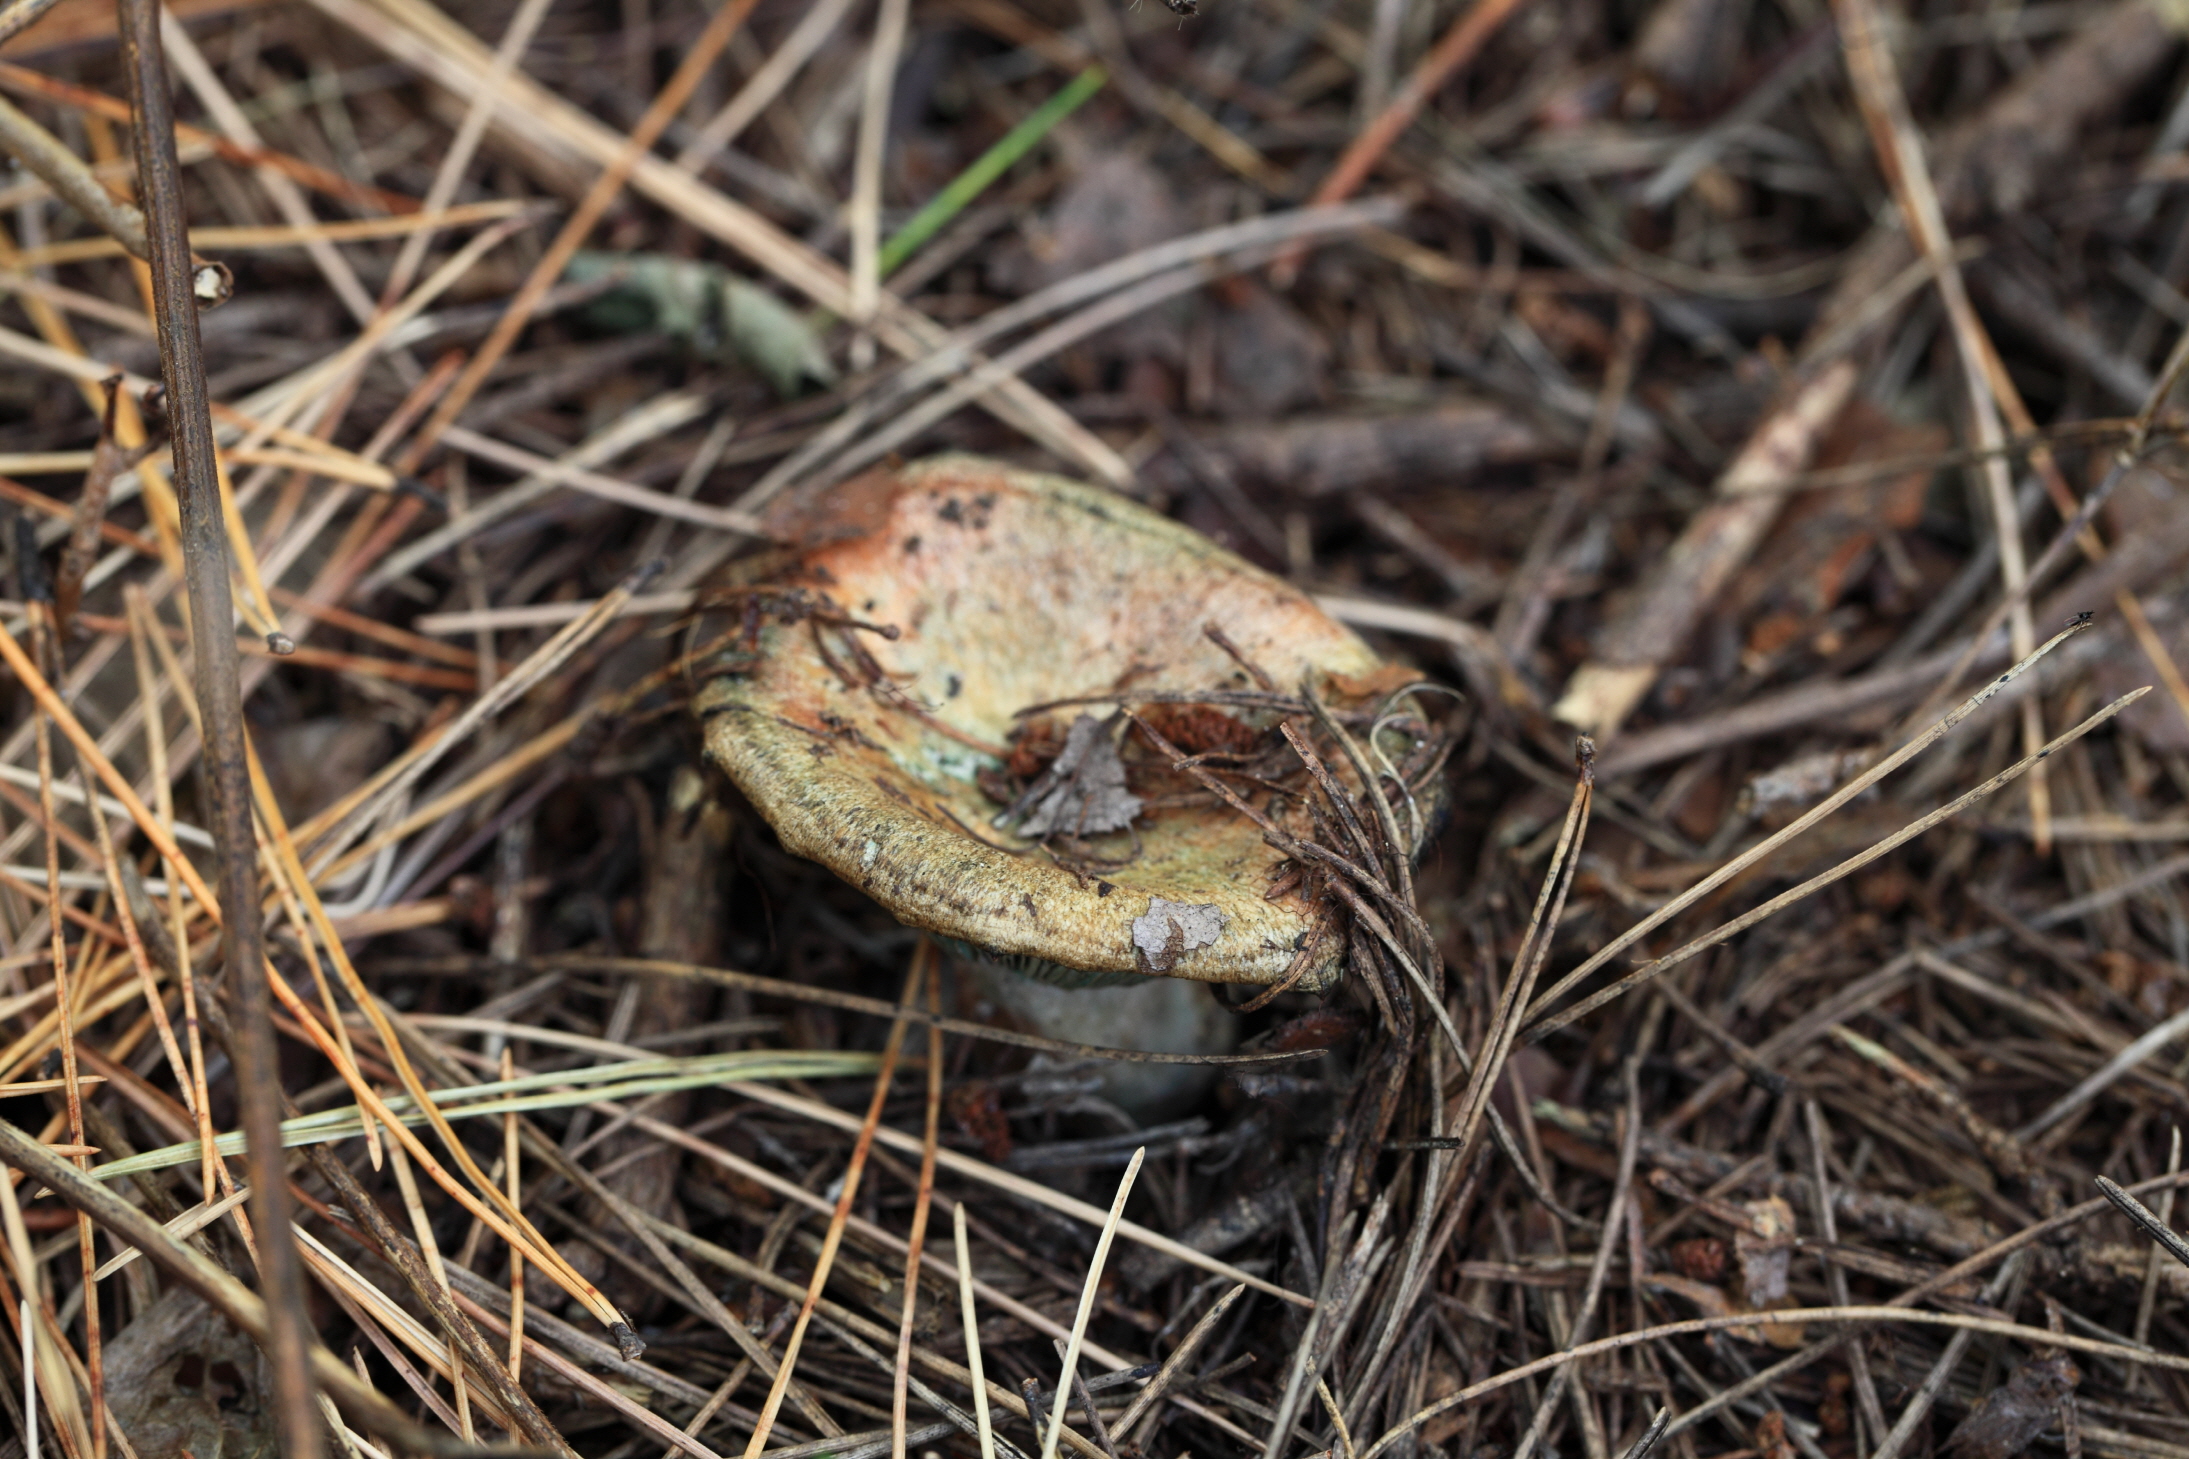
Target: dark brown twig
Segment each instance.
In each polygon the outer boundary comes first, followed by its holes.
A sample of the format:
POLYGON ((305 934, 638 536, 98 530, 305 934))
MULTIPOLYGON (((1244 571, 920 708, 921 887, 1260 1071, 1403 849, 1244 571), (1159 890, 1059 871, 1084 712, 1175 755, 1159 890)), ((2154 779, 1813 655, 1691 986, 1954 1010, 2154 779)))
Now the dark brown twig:
POLYGON ((315 1343, 306 1310, 303 1269, 290 1228, 290 1202, 282 1158, 280 1088, 257 890, 255 842, 228 556, 170 96, 156 0, 120 0, 119 13, 132 98, 133 126, 146 226, 193 631, 197 702, 201 709, 230 985, 240 1014, 235 1063, 240 1105, 250 1153, 251 1210, 270 1316, 271 1358, 283 1451, 294 1459, 318 1459, 324 1435, 308 1366, 315 1343))
MULTIPOLYGON (((171 1235, 152 1217, 110 1191, 10 1123, 0 1122, 0 1161, 22 1171, 122 1241, 137 1248, 178 1283, 192 1291, 270 1354, 278 1336, 267 1303, 204 1255, 171 1235)), ((294 1355, 347 1417, 366 1431, 385 1438, 407 1452, 458 1459, 493 1453, 509 1459, 538 1454, 544 1459, 553 1451, 479 1449, 415 1423, 313 1338, 294 1355)))
POLYGON ((2185 1266, 2189 1266, 2189 1242, 2121 1186, 2102 1175, 2095 1182, 2106 1198, 2133 1220, 2156 1242, 2185 1266))

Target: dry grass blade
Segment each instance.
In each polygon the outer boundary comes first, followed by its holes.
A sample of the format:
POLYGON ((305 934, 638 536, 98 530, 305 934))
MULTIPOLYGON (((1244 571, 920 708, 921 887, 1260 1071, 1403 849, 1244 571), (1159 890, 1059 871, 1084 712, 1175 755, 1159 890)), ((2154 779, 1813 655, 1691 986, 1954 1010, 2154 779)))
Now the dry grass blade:
MULTIPOLYGON (((138 1248, 174 1280, 194 1292, 264 1349, 276 1339, 267 1303, 194 1249, 170 1237, 152 1218, 51 1155, 13 1126, 0 1122, 0 1158, 53 1190, 61 1199, 122 1240, 138 1248)), ((479 1451, 411 1421, 314 1339, 297 1356, 308 1365, 312 1381, 325 1390, 353 1423, 419 1454, 460 1458, 479 1451)))
POLYGON ((960 1301, 960 1310, 974 1402, 981 1459, 995 1459, 995 1443, 990 1416, 986 1381, 984 1377, 974 1293, 973 1271, 968 1242, 964 1206, 960 1203, 951 1209, 960 1301))
MULTIPOLYGON (((838 1251, 895 1072, 907 1023, 902 1017, 891 1024, 866 1117, 858 1127, 858 1133, 814 1270, 762 1409, 745 1450, 745 1459, 755 1459, 764 1451, 768 1435, 794 1375, 803 1339, 838 1251)), ((935 953, 931 944, 923 938, 917 946, 900 1002, 909 1007, 919 993, 935 953)))
POLYGON ((1545 1010, 1622 952, 1777 849, 1813 827, 1935 743, 2066 640, 2088 629, 2090 622, 2085 618, 2076 620, 1908 742, 1846 782, 1797 819, 1731 860, 1606 944, 1541 995, 1528 1008, 1524 1021, 1538 1021, 1545 1010))
POLYGON ((1049 1418, 1042 1436, 1041 1459, 1056 1459, 1065 1418, 1073 1393, 1072 1381, 1077 1375, 1080 1352, 1109 1250, 1115 1236, 1126 1203, 1145 1156, 1145 1146, 1135 1150, 1125 1170, 1095 1246, 1070 1333, 1062 1355, 1062 1370, 1049 1418))
POLYGON ((1851 874, 2001 789, 2113 718, 2150 692, 2148 685, 2118 699, 1985 782, 1834 867, 1646 965, 1586 999, 1532 1026, 1531 1033, 1540 1039, 1640 986, 1710 947, 1723 942, 1826 886, 1851 874))

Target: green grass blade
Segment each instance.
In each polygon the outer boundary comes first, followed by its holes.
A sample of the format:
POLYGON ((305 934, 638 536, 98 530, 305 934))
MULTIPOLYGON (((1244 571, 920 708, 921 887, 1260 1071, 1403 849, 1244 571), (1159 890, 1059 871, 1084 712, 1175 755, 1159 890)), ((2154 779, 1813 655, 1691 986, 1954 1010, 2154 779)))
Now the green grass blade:
POLYGON ((1060 123, 1106 84, 1106 73, 1100 66, 1091 66, 1005 135, 906 222, 881 248, 878 261, 879 274, 886 278, 959 214, 1060 123))
MULTIPOLYGON (((626 1061, 429 1092, 436 1106, 450 1119, 563 1108, 719 1084, 731 1080, 805 1079, 841 1077, 870 1073, 878 1066, 878 1055, 860 1052, 745 1051, 707 1056, 626 1061)), ((364 1125, 357 1105, 306 1114, 282 1123, 283 1144, 286 1149, 360 1136, 364 1125)), ((93 1178, 104 1180, 198 1162, 200 1145, 194 1140, 92 1167, 93 1178)), ((408 1126, 424 1125, 425 1117, 407 1096, 389 1096, 388 1110, 408 1126)), ((241 1155, 245 1147, 241 1131, 216 1136, 215 1149, 224 1156, 241 1155)))

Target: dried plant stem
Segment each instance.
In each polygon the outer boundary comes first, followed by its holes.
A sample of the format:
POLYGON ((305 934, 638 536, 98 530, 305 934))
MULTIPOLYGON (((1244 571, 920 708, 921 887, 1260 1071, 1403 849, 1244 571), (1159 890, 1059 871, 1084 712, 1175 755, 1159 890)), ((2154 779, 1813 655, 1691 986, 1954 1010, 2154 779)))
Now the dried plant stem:
POLYGON ((1956 709, 1836 791, 1794 821, 1732 860, 1622 933, 1545 991, 1528 1007, 1527 1018, 1533 1020, 1574 987, 1644 937, 1830 815, 1940 739, 2066 639, 2088 628, 2088 621, 2077 620, 1978 691, 1956 709))
MULTIPOLYGON (((905 1259, 904 1296, 894 1363, 892 1405, 892 1459, 905 1459, 910 1356, 918 1295, 918 1278, 933 1196, 943 1091, 943 1047, 941 1031, 930 1022, 927 1032, 927 1093, 919 1175, 905 1259)), ((939 1012, 941 997, 939 958, 928 958, 926 997, 930 1012, 939 1012)))
POLYGON ((5 100, 0 100, 0 149, 4 149, 45 182, 55 194, 139 259, 148 257, 145 216, 137 208, 113 197, 87 164, 29 116, 5 100))
POLYGON ((1115 1427, 1120 1440, 1131 1443, 1133 1426, 1146 1415, 1152 1412, 1203 1343, 1246 1290, 1243 1285, 1235 1285, 1223 1294, 1187 1333, 1146 1386, 1122 1415, 1115 1427))
POLYGON ((1060 1437, 1072 1395, 1072 1380, 1076 1375, 1081 1345, 1091 1316, 1106 1259, 1130 1192, 1145 1157, 1145 1147, 1136 1149, 1122 1177, 1090 1261, 1089 1269, 1063 1355, 1062 1368, 1051 1413, 1043 1435, 1040 1459, 1056 1459, 1060 1437))
MULTIPOLYGON (((759 1459, 792 1379, 803 1338, 824 1288, 842 1238, 890 1088, 908 1023, 901 1017, 893 1022, 882 1055, 869 1108, 858 1132, 837 1201, 799 1311, 754 1430, 744 1452, 744 1459, 759 1459)), ((932 943, 923 938, 917 945, 900 1003, 910 1007, 918 994, 935 953, 932 943)))
POLYGON ((2106 1198, 2145 1231, 2158 1246, 2185 1266, 2189 1268, 2189 1242, 2173 1229, 2169 1222, 2150 1210, 2126 1190, 2106 1177, 2096 1177, 2096 1183, 2106 1198))
POLYGON ((981 1459, 995 1459, 996 1449, 990 1414, 975 1307, 973 1272, 968 1243, 964 1206, 960 1202, 951 1208, 961 1312, 981 1459))
POLYGON ((1970 791, 1826 871, 1650 963, 1568 1009, 1535 1025, 1531 1032, 1539 1038, 1569 1024, 1713 946, 1723 942, 1826 886, 1847 876, 1996 792, 2109 720, 2150 692, 2148 685, 2122 697, 1970 791))
MULTIPOLYGON (((409 1161, 398 1144, 389 1148, 398 1185, 418 1246, 423 1252, 432 1281, 445 1289, 447 1279, 441 1255, 433 1235, 430 1217, 423 1204, 409 1161)), ((465 1380, 462 1355, 454 1335, 447 1336, 446 1360, 455 1397, 460 1432, 467 1441, 474 1440, 468 1385, 465 1380)))
POLYGON ((615 159, 605 167, 524 282, 495 325, 401 459, 399 470, 414 473, 508 352, 587 237, 625 187, 633 171, 688 100, 691 93, 757 4, 757 0, 728 0, 713 15, 672 76, 631 131, 615 159))
POLYGON ((268 1296, 275 1405, 285 1452, 294 1459, 316 1459, 321 1451, 321 1419, 312 1389, 307 1356, 315 1345, 307 1316, 302 1266, 290 1230, 290 1204, 280 1145, 281 1096, 257 903, 255 843, 246 762, 224 515, 202 356, 158 7, 152 0, 119 0, 153 282, 198 675, 196 699, 205 721, 204 756, 211 786, 231 989, 237 998, 240 1027, 233 1056, 250 1155, 253 1216, 261 1273, 268 1296))
MULTIPOLYGON (((277 1340, 269 1307, 254 1293, 198 1251, 168 1235, 154 1218, 101 1186, 12 1125, 0 1121, 0 1158, 49 1188, 66 1203, 84 1213, 123 1242, 135 1246, 179 1284, 190 1289, 265 1350, 277 1340)), ((469 1455, 469 1446, 416 1424, 314 1339, 296 1356, 354 1424, 422 1455, 469 1455)), ((308 1411, 316 1424, 320 1415, 315 1403, 308 1411)))
POLYGON ((4 42, 33 24, 52 8, 59 0, 17 0, 0 13, 0 42, 4 42))

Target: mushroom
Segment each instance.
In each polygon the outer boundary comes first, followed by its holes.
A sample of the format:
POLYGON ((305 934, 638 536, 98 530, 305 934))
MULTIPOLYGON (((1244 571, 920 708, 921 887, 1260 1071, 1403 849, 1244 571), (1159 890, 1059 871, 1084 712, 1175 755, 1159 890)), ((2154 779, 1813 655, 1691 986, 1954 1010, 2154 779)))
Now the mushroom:
POLYGON ((1311 785, 1298 754, 1274 728, 1287 710, 1312 731, 1301 695, 1351 724, 1352 758, 1326 740, 1328 772, 1358 797, 1357 763, 1377 762, 1413 857, 1435 826, 1434 734, 1406 689, 1421 676, 1386 662, 1300 591, 1167 518, 1113 493, 971 457, 949 456, 871 472, 778 516, 788 547, 716 598, 737 629, 729 667, 695 696, 708 751, 795 853, 824 864, 908 924, 930 930, 980 958, 1063 983, 1131 983, 1146 975, 1323 991, 1337 979, 1344 941, 1319 873, 1293 864, 1254 821, 1207 789, 1214 774, 1293 836, 1316 838, 1311 785), (1198 755, 1205 778, 1177 771, 1164 747, 1198 755))

